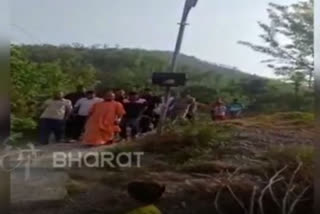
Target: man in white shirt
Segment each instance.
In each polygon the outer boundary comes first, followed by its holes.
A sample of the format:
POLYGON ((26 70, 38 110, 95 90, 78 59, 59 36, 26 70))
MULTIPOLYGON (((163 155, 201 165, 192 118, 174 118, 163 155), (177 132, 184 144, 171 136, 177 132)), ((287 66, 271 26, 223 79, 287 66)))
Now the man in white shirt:
POLYGON ((103 102, 103 99, 101 98, 96 97, 95 92, 93 91, 87 91, 86 93, 86 97, 82 98, 79 99, 75 104, 74 108, 76 115, 74 121, 72 132, 72 138, 71 142, 77 141, 81 135, 81 134, 84 129, 85 124, 89 115, 90 111, 94 104, 101 102, 103 102))
POLYGON ((64 136, 64 132, 65 122, 66 120, 69 116, 72 110, 72 105, 71 101, 63 98, 63 93, 61 92, 57 92, 56 94, 55 92, 53 99, 48 100, 44 103, 43 108, 45 109, 40 118, 40 138, 41 144, 48 144, 50 135, 52 132, 55 136, 55 138, 56 142, 60 142, 63 138, 64 136))

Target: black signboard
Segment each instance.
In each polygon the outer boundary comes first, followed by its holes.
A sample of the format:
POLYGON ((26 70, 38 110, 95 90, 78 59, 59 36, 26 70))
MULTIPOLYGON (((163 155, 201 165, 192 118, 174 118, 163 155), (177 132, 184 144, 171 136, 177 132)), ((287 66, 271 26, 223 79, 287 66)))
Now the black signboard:
POLYGON ((158 73, 153 73, 152 79, 152 83, 156 85, 165 86, 175 87, 178 86, 184 86, 186 83, 186 74, 184 73, 170 73, 160 72, 158 73))

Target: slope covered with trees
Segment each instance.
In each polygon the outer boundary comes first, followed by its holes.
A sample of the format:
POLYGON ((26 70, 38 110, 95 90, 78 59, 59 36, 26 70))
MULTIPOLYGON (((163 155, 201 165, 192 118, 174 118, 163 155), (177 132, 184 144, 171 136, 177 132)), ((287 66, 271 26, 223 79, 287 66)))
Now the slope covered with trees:
MULTIPOLYGON (((12 96, 13 126, 18 130, 26 128, 35 127, 35 120, 39 115, 41 103, 57 90, 69 92, 75 89, 77 85, 81 84, 88 88, 104 89, 121 88, 128 90, 134 89, 139 90, 145 87, 152 87, 160 93, 160 89, 151 85, 151 77, 153 72, 161 72, 166 71, 171 56, 171 52, 130 49, 87 47, 78 44, 57 46, 49 45, 12 45, 11 65, 13 85, 12 90, 12 96)), ((206 62, 190 56, 181 55, 179 61, 178 72, 185 72, 188 76, 188 85, 182 89, 194 96, 201 102, 210 103, 221 95, 227 101, 237 97, 249 107, 251 111, 269 111, 310 110, 312 102, 312 93, 302 89, 300 84, 286 84, 282 82, 251 75, 243 72, 236 68, 206 62)))

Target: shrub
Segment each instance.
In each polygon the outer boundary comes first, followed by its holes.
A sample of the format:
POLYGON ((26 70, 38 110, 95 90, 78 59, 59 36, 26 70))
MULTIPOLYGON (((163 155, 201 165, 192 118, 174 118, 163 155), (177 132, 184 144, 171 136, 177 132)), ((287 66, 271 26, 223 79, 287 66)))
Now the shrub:
POLYGON ((315 152, 315 148, 311 145, 292 145, 288 146, 271 147, 263 156, 264 159, 268 160, 272 167, 277 170, 284 167, 284 166, 288 166, 288 170, 292 173, 296 169, 298 165, 301 165, 298 174, 301 179, 310 181, 313 177, 315 152))
POLYGON ((233 135, 233 131, 231 127, 226 125, 218 124, 220 125, 203 122, 197 122, 184 125, 178 125, 167 127, 166 132, 162 135, 151 135, 143 139, 140 143, 142 151, 153 153, 162 154, 166 154, 166 159, 173 162, 178 164, 182 164, 188 161, 192 160, 196 160, 209 155, 214 156, 222 150, 221 148, 223 148, 230 143, 233 135))

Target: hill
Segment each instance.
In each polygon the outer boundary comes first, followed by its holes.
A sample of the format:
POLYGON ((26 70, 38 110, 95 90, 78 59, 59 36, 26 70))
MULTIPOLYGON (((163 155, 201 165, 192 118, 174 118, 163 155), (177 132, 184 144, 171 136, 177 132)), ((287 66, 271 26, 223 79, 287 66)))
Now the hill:
MULTIPOLYGON (((117 72, 120 77, 124 70, 128 73, 127 78, 131 76, 141 76, 141 73, 144 73, 144 78, 150 78, 152 72, 161 72, 166 70, 172 56, 172 52, 166 51, 135 49, 99 48, 89 48, 78 45, 63 45, 59 46, 47 45, 23 45, 22 48, 26 51, 30 61, 39 62, 37 63, 60 61, 64 62, 71 61, 74 63, 80 62, 90 64, 96 69, 99 74, 99 79, 103 80, 105 76, 104 73, 111 72, 117 72)), ((178 59, 178 64, 177 71, 188 73, 191 80, 197 81, 201 79, 208 79, 203 84, 208 85, 217 78, 218 81, 237 80, 244 78, 252 77, 252 75, 245 73, 237 68, 219 64, 204 61, 192 56, 181 54, 178 59)))
MULTIPOLYGON (((172 52, 165 51, 121 48, 97 47, 85 47, 79 44, 54 46, 48 45, 13 45, 11 61, 11 66, 16 85, 22 84, 25 86, 13 89, 16 103, 14 110, 19 109, 23 116, 26 111, 23 103, 37 102, 39 104, 56 90, 67 92, 74 90, 78 84, 82 84, 88 88, 96 88, 99 92, 105 89, 122 88, 129 91, 133 89, 140 90, 146 87, 150 87, 161 94, 161 89, 152 85, 151 80, 152 73, 166 71, 170 62, 172 52), (26 92, 29 96, 19 96, 26 92)), ((287 84, 282 81, 264 78, 246 73, 237 68, 204 61, 192 56, 181 54, 178 60, 177 72, 184 72, 188 75, 187 87, 180 88, 195 97, 199 102, 210 103, 218 97, 223 97, 226 102, 230 102, 235 97, 239 98, 246 106, 255 105, 255 111, 278 111, 297 110, 302 111, 309 110, 312 105, 311 93, 303 90, 293 90, 293 84, 287 84)))

